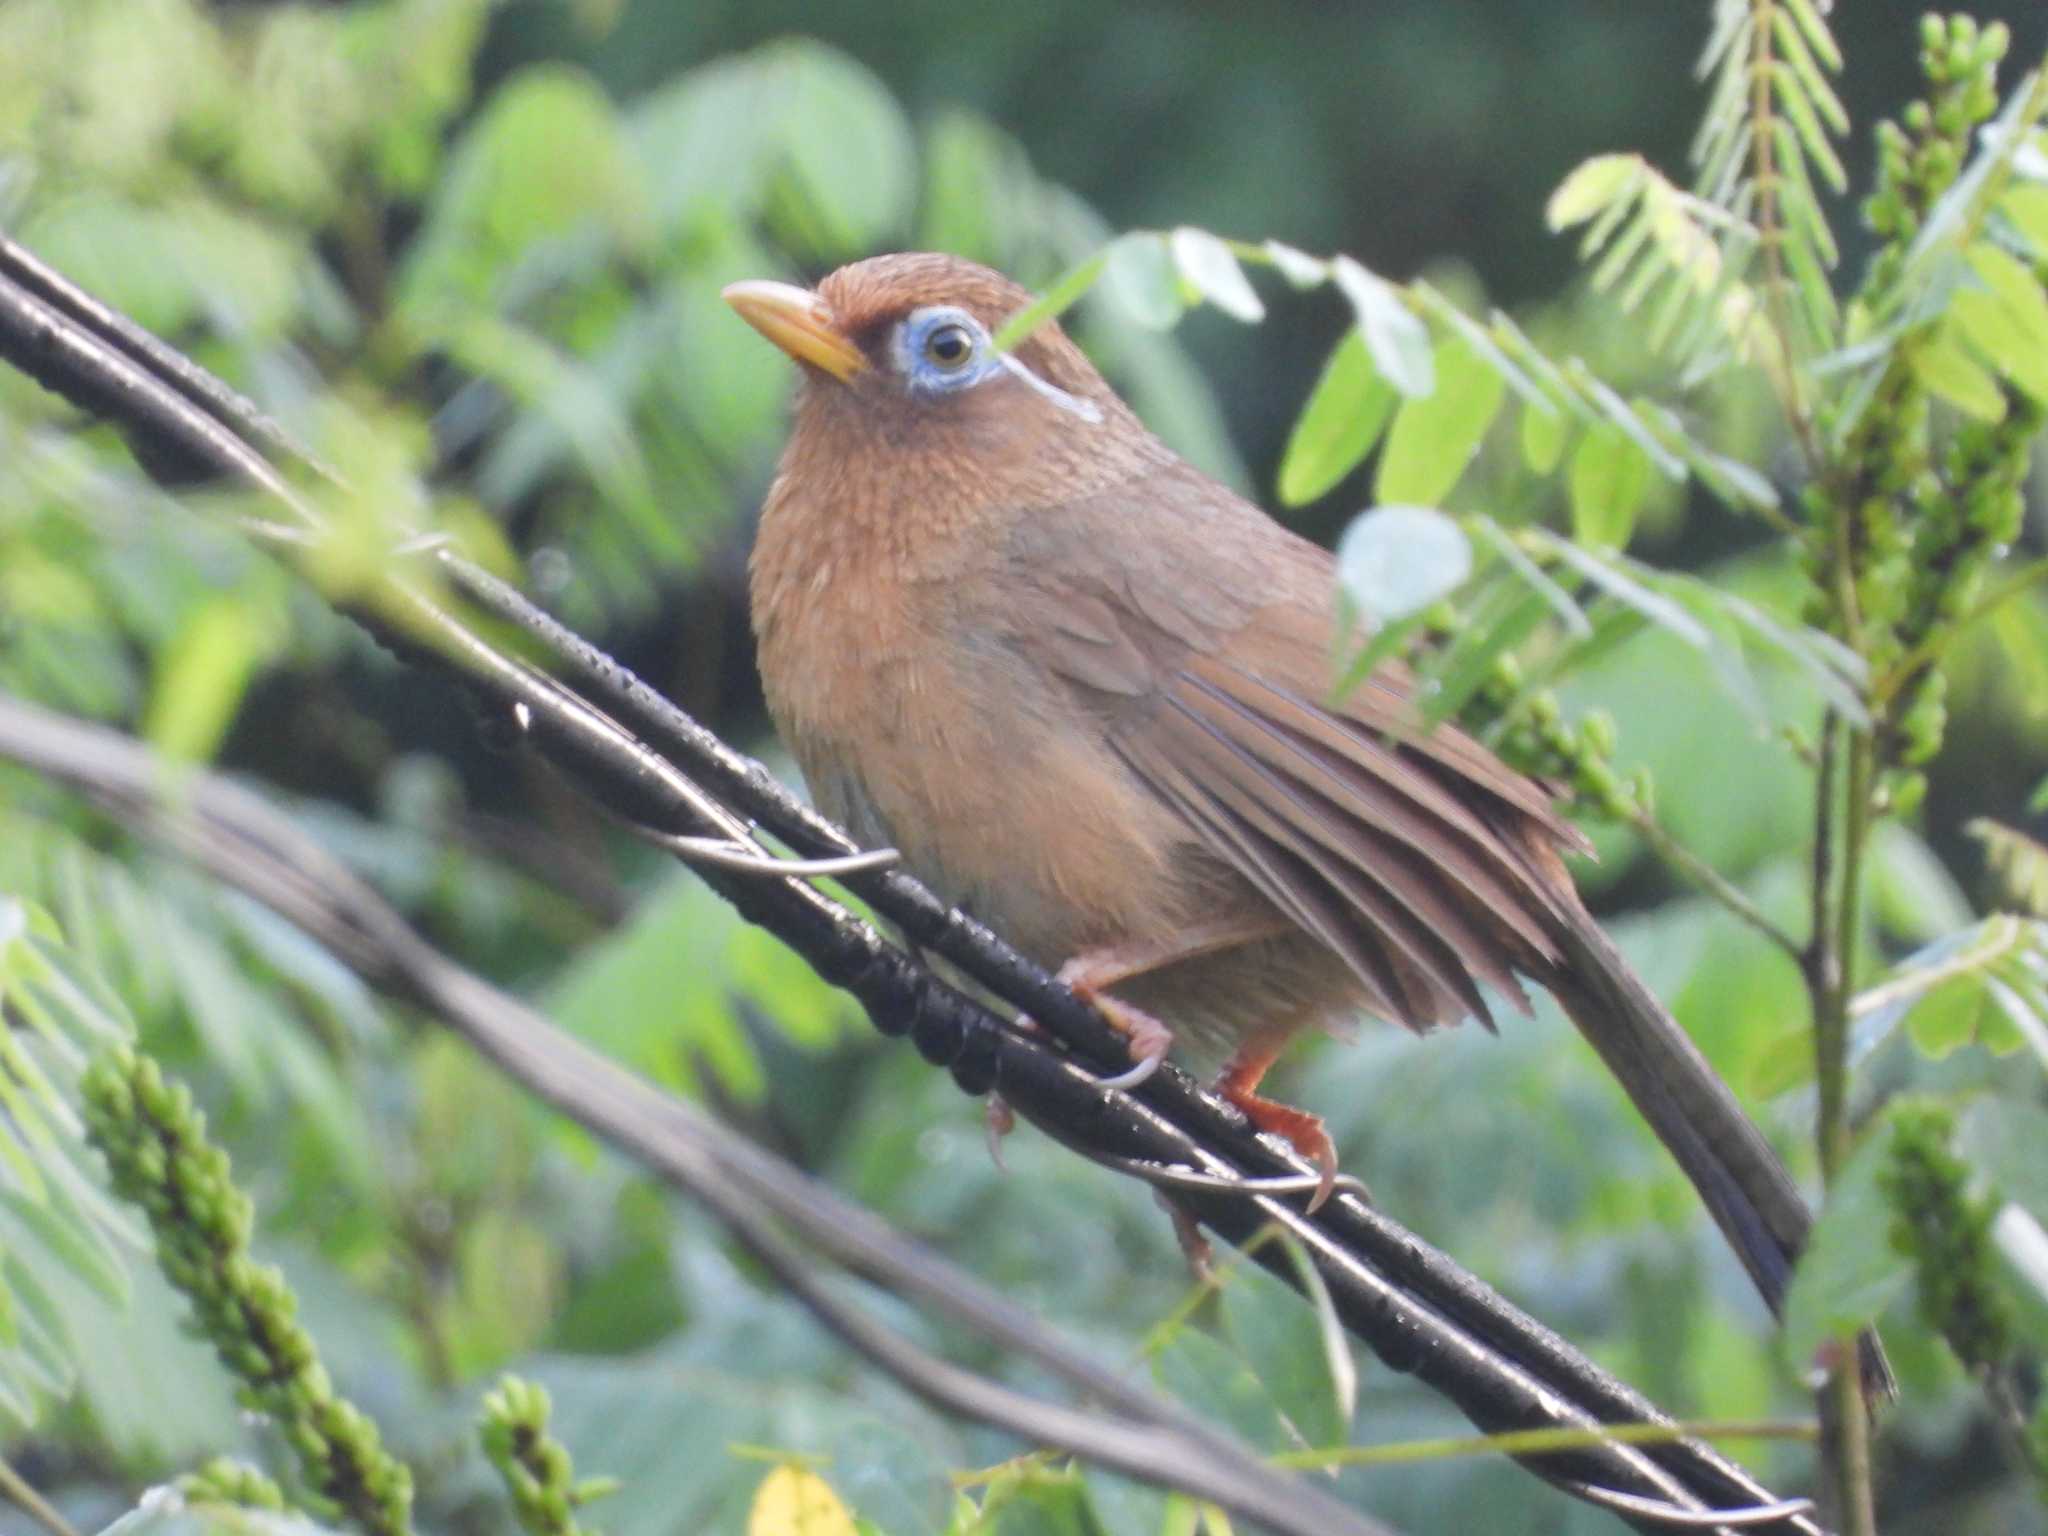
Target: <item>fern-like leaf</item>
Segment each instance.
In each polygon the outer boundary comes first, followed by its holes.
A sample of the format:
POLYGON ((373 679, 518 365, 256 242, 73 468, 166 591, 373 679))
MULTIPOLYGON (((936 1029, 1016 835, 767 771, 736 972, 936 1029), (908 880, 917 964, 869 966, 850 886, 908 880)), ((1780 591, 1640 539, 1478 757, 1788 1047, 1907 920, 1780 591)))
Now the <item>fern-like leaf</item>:
POLYGON ((1839 339, 1840 315, 1829 277, 1839 251, 1820 202, 1819 186, 1839 194, 1848 178, 1834 141, 1847 132, 1850 119, 1829 77, 1840 69, 1841 55, 1826 22, 1827 0, 1717 0, 1713 27, 1700 71, 1712 80, 1708 108, 1694 142, 1695 194, 1751 233, 1739 247, 1722 234, 1722 255, 1733 272, 1744 273, 1759 259, 1767 313, 1785 351, 1802 356, 1829 349, 1839 339))

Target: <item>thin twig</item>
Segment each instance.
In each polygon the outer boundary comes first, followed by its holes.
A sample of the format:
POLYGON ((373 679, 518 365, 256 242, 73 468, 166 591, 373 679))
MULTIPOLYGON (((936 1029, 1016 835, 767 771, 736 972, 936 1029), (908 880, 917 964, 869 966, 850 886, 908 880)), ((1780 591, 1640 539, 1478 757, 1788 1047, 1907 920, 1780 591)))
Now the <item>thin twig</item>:
POLYGON ((0 1493, 19 1507, 53 1536, 79 1536, 74 1529, 54 1507, 4 1459, 0 1457, 0 1493))
POLYGON ((1628 823, 1657 854, 1733 914, 1793 959, 1798 960, 1803 946, 1790 932, 1770 917, 1744 890, 1680 841, 1646 809, 1637 805, 1628 823))
POLYGON ((1606 1441, 1634 1444, 1655 1444, 1685 1434, 1708 1440, 1775 1440, 1813 1442, 1820 1429, 1812 1419, 1785 1420, 1711 1420, 1603 1425, 1591 1430, 1559 1430, 1511 1431, 1493 1435, 1448 1437, 1371 1446, 1350 1446, 1277 1452, 1269 1458, 1276 1465, 1307 1469, 1399 1464, 1491 1454, 1521 1457, 1568 1450, 1606 1441))

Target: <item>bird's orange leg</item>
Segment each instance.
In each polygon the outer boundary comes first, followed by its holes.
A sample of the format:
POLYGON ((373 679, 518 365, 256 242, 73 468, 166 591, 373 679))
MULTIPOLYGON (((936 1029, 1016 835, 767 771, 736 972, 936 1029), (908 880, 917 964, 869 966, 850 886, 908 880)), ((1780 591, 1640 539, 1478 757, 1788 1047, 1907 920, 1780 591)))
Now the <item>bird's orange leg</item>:
POLYGON ((1217 1094, 1241 1110, 1257 1130, 1273 1132, 1285 1138, 1321 1169, 1322 1179, 1307 1209, 1312 1214, 1328 1199, 1334 1187, 1337 1170, 1337 1152, 1320 1116, 1258 1095, 1255 1089, 1297 1030, 1291 1025, 1258 1029, 1246 1037, 1214 1084, 1217 1094))
POLYGON ((1170 1028, 1151 1014, 1108 993, 1108 989, 1135 976, 1285 932, 1285 925, 1280 919, 1237 919, 1191 925, 1168 937, 1111 945, 1083 952, 1068 960, 1059 970, 1058 979, 1091 1005, 1128 1037, 1134 1064, 1128 1072, 1100 1080, 1105 1087, 1133 1088, 1151 1076, 1168 1051, 1174 1038, 1170 1028))

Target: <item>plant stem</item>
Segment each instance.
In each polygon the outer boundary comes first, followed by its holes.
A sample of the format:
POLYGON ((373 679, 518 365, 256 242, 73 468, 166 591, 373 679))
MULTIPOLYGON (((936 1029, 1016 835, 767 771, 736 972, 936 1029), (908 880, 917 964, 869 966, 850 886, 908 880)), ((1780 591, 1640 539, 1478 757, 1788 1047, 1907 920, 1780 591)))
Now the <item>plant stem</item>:
MULTIPOLYGON (((1863 857, 1870 830, 1876 741, 1868 731, 1848 729, 1832 713, 1824 724, 1817 795, 1813 906, 1815 921, 1806 959, 1813 1010, 1819 1111, 1818 1149, 1824 1179, 1831 1188, 1848 1157, 1850 1138, 1847 1108, 1847 1050, 1850 1007, 1854 992, 1854 959, 1860 928, 1863 857), (1844 781, 1838 804, 1834 786, 1838 770, 1844 781)), ((1824 1463, 1831 1486, 1834 1516, 1844 1536, 1876 1536, 1869 1430, 1857 1344, 1846 1341, 1822 1397, 1824 1463)))
POLYGON ((79 1536, 75 1530, 54 1507, 5 1460, 0 1458, 0 1494, 16 1505, 54 1536, 79 1536))
POLYGON ((1849 1154, 1850 1136, 1847 1110, 1848 1026, 1854 992, 1853 963, 1860 931, 1862 864, 1871 824, 1871 790, 1875 769, 1875 744, 1870 732, 1852 729, 1844 733, 1845 776, 1837 851, 1840 868, 1821 994, 1816 998, 1815 1039, 1819 1108, 1818 1147, 1824 1181, 1832 1186, 1849 1154))
POLYGON ((1800 955, 1800 946, 1789 932, 1772 919, 1747 893, 1698 854, 1688 848, 1646 810, 1638 807, 1627 823, 1662 858, 1756 932, 1795 959, 1800 955))

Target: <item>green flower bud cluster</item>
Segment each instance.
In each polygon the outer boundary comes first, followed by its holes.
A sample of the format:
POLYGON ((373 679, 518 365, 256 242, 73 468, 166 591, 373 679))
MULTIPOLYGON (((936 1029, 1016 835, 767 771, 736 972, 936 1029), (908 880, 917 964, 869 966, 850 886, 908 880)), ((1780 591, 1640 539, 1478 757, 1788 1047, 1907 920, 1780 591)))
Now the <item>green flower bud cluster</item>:
POLYGON ((1928 97, 1908 104, 1900 123, 1881 121, 1877 129, 1878 162, 1875 189, 1863 208, 1867 223, 1885 242, 1874 263, 1864 291, 1875 294, 1887 291, 1902 269, 1906 253, 1934 204, 1955 181, 1968 157, 1973 129, 1991 118, 1997 107, 1996 72, 2010 45, 2010 34, 2003 22, 1981 27, 1971 16, 1930 14, 1922 18, 1920 64, 1930 87, 1928 97))
POLYGON ((2013 1339, 2010 1305, 1996 1281, 1990 1233, 1998 1202, 1970 1196, 1967 1167, 1949 1150, 1954 1120, 1945 1106, 1907 1103, 1893 1112, 1893 1144, 1879 1183, 1893 1212, 1892 1247, 1915 1264, 1921 1313, 1926 1322, 1945 1337, 1960 1360, 1971 1369, 1988 1369, 2005 1361, 2013 1339))
POLYGON ((1931 468, 1928 397, 1909 369, 1889 368, 1843 448, 1840 476, 1808 487, 1804 500, 1809 525, 1817 531, 1802 545, 1801 562, 1816 591, 1808 612, 1809 622, 1840 632, 1843 627, 1834 607, 1833 563, 1845 556, 1853 576, 1858 630, 1865 653, 1882 662, 1898 652, 1892 633, 1905 611, 1914 550, 1912 525, 1904 510, 1917 499, 1939 491, 1931 468), (1832 532, 1837 515, 1845 519, 1844 550, 1832 532))
POLYGON ((1612 716, 1603 711, 1589 711, 1575 724, 1567 720, 1553 689, 1525 690, 1521 667, 1512 655, 1501 655, 1477 693, 1468 718, 1477 725, 1498 725, 1491 744, 1506 762, 1524 772, 1568 788, 1580 805, 1616 822, 1632 823, 1651 811, 1652 787, 1647 767, 1626 776, 1613 764, 1619 736, 1612 716))
POLYGON ((156 1061, 123 1044, 98 1055, 80 1079, 89 1136, 108 1163, 116 1191, 143 1210, 153 1230, 160 1270, 192 1304, 194 1331, 211 1341, 224 1366, 239 1379, 238 1399, 246 1408, 268 1417, 299 1458, 307 1486, 371 1536, 409 1536, 412 1488, 411 1472, 383 1449, 374 1423, 335 1392, 309 1334, 295 1321, 296 1301, 276 1267, 257 1264, 250 1255, 253 1203, 233 1184, 227 1153, 207 1139, 205 1120, 184 1084, 166 1078, 156 1061))
MULTIPOLYGON (((1807 514, 1816 534, 1804 552, 1808 571, 1819 591, 1809 617, 1819 625, 1842 618, 1831 610, 1840 592, 1830 579, 1831 562, 1847 557, 1855 574, 1855 596, 1865 652, 1881 663, 1884 637, 1908 603, 1903 580, 1911 571, 1913 536, 1902 524, 1902 510, 1938 495, 1928 448, 1928 400, 1907 365, 1893 364, 1845 445, 1839 474, 1807 493, 1807 514)), ((1901 123, 1879 123, 1877 184, 1864 209, 1868 225, 1884 240, 1862 286, 1863 303, 1881 303, 1895 283, 1928 212, 1955 181, 1969 154, 1974 130, 1997 110, 1996 70, 2011 42, 2003 24, 1980 28, 1971 17, 1929 15, 1923 19, 1921 61, 1930 92, 1907 107, 1901 123)))
POLYGON ((179 1494, 189 1503, 211 1503, 283 1513, 287 1507, 284 1494, 278 1485, 258 1468, 229 1457, 215 1457, 197 1470, 178 1479, 175 1486, 179 1494))
MULTIPOLYGON (((1877 693, 1883 704, 1878 805, 1893 814, 1906 812, 1924 795, 1925 780, 1912 769, 1937 753, 1947 724, 1945 680, 1919 652, 1932 635, 1970 609, 1986 571, 2018 531, 2029 441, 2042 423, 2040 408, 2008 385, 2004 420, 1964 423, 1939 454, 1933 448, 1929 398, 1902 357, 1889 368, 1845 443, 1838 472, 1807 490, 1805 505, 1812 532, 1802 550, 1803 565, 1815 588, 1809 621, 1854 639, 1878 676, 1893 674, 1877 693)), ((1862 289, 1865 304, 1881 306, 1933 206, 1952 187, 1971 153, 1974 133, 1997 112, 1997 70, 2011 44, 2005 25, 1980 26, 1971 17, 1928 15, 1921 26, 1921 65, 1930 89, 1895 122, 1879 124, 1877 185, 1864 213, 1884 242, 1862 289)))
MULTIPOLYGON (((2048 413, 2026 394, 2005 385, 2007 412, 1999 422, 1974 421, 1961 426, 1948 446, 1932 492, 1916 500, 1913 547, 1895 632, 1899 651, 1909 656, 1944 624, 1959 622, 1975 603, 1990 569, 2021 532, 2032 443, 2048 413)), ((1938 750, 1946 725, 1944 675, 1930 663, 1920 663, 1900 682, 1890 714, 1890 755, 1909 765, 1925 762, 1938 750)))
POLYGON ((616 1490, 616 1478, 576 1480, 568 1449, 546 1432, 552 1404, 545 1390, 536 1384, 508 1374, 484 1401, 480 1429, 484 1451, 504 1480, 521 1527, 532 1536, 589 1536, 575 1521, 574 1509, 616 1490))

